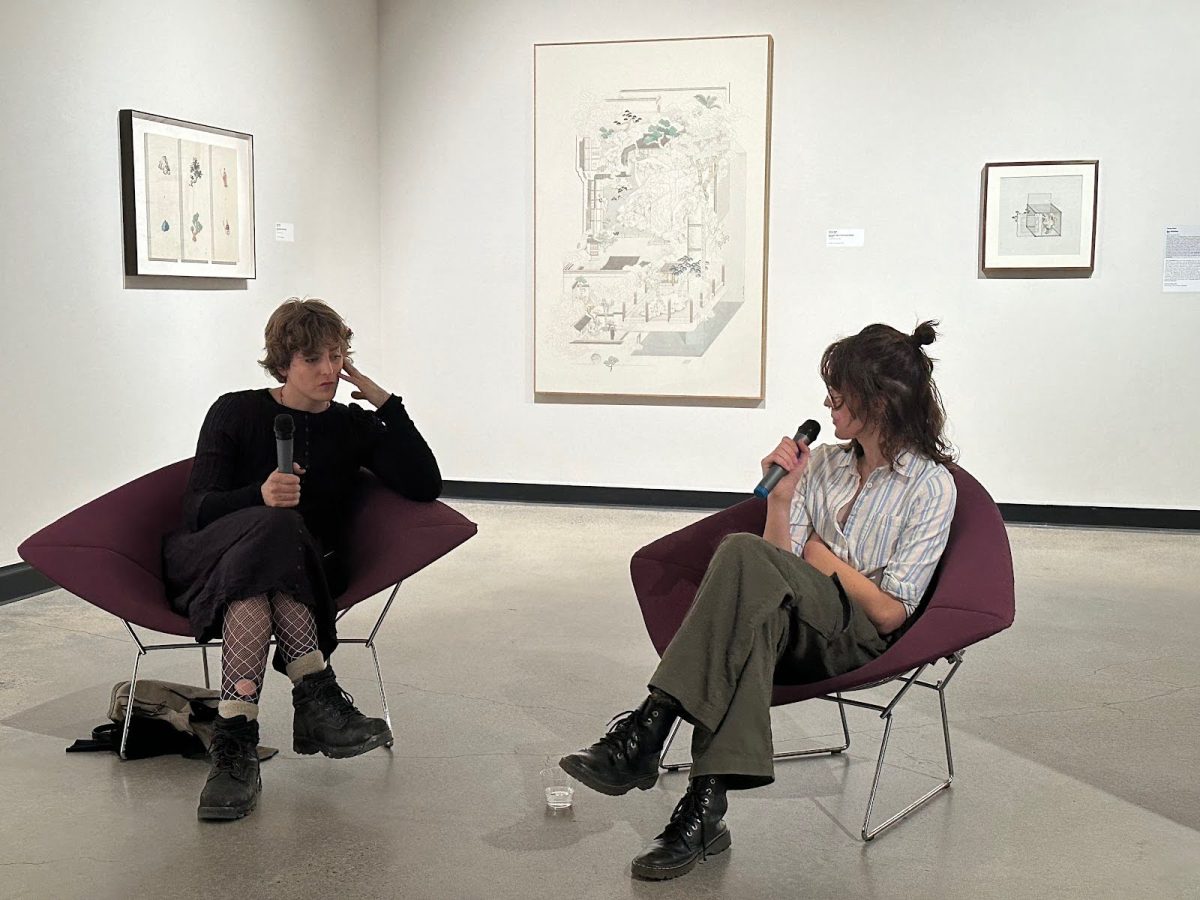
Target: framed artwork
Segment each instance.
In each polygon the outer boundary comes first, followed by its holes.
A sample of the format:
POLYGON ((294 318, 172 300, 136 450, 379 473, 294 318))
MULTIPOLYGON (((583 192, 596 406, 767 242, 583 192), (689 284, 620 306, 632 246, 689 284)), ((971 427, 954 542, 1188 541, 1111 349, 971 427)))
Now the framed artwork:
POLYGON ((612 42, 537 44, 534 49, 534 399, 568 401, 757 403, 764 397, 767 241, 773 41, 770 35, 612 42))
POLYGON ((119 112, 125 275, 156 275, 254 279, 255 275, 253 176, 253 136, 127 109, 119 112))
POLYGON ((983 169, 982 268, 985 275, 1009 274, 1029 277, 1070 274, 1089 275, 1094 271, 1098 188, 1098 160, 1093 160, 987 163, 983 169))

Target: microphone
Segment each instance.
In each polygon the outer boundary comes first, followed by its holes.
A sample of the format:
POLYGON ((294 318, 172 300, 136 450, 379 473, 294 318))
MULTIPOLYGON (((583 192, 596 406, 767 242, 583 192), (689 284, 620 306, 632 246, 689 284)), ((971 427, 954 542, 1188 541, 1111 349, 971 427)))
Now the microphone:
MULTIPOLYGON (((773 463, 754 490, 754 495, 766 499, 773 489, 788 472, 779 465, 773 463)), ((797 443, 811 444, 817 437, 820 431, 820 424, 814 420, 810 419, 802 423, 795 434, 794 439, 797 443)))
POLYGON ((293 474, 293 444, 294 424, 292 416, 288 414, 278 414, 274 420, 274 432, 276 440, 277 460, 277 471, 288 474, 293 474))

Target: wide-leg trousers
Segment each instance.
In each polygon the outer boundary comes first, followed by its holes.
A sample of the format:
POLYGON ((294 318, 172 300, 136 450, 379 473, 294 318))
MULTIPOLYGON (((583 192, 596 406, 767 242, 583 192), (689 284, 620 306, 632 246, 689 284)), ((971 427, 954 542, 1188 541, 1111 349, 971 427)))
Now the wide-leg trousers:
POLYGON ((694 724, 691 776, 721 775, 731 789, 769 785, 774 779, 770 708, 773 685, 813 683, 858 668, 883 652, 888 645, 858 605, 849 599, 835 577, 826 576, 799 557, 753 534, 734 534, 723 540, 709 566, 693 603, 649 684, 675 698, 684 709, 684 718, 694 724))

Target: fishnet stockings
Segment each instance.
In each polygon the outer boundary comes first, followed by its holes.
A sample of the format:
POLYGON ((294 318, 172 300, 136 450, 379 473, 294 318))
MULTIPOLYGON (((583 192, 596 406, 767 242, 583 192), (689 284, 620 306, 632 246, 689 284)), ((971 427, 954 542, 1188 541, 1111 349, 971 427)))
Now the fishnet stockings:
POLYGON ((230 603, 225 613, 223 631, 221 699, 257 703, 264 678, 272 628, 271 605, 264 593, 230 603))
POLYGON ((279 648, 285 662, 289 663, 317 649, 317 634, 315 622, 310 610, 287 593, 280 592, 274 594, 270 603, 279 648))
POLYGON ((271 599, 261 594, 230 603, 225 613, 223 638, 221 699, 258 703, 266 670, 268 650, 273 629, 285 662, 289 663, 317 649, 316 625, 310 610, 287 593, 275 593, 271 599))

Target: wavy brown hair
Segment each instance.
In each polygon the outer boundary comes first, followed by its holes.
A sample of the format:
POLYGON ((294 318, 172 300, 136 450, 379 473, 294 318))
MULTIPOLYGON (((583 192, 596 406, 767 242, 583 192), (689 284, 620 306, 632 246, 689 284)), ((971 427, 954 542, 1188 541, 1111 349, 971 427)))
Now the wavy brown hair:
POLYGON ((344 355, 348 354, 353 333, 338 313, 320 299, 291 297, 284 301, 272 314, 267 323, 264 334, 266 356, 258 363, 280 383, 285 381, 283 373, 290 365, 295 353, 314 354, 331 347, 339 347, 344 355))
MULTIPOLYGON (((826 386, 841 397, 856 417, 879 432, 883 454, 893 465, 900 453, 907 449, 944 465, 953 463, 953 449, 943 434, 946 418, 941 396, 933 379, 933 361, 922 348, 936 340, 938 321, 924 321, 909 335, 885 324, 869 325, 857 334, 832 343, 822 355, 820 370, 826 386)), ((855 440, 855 452, 861 455, 862 449, 855 440)))

